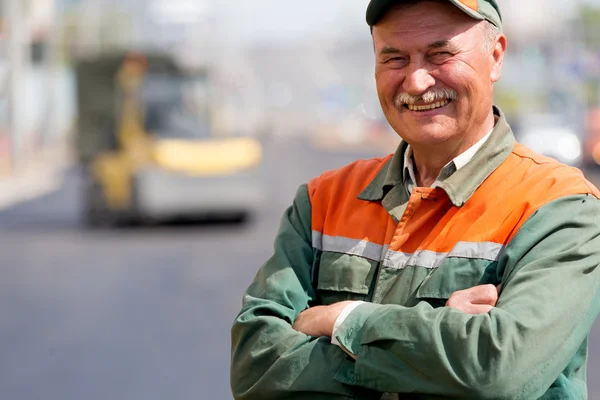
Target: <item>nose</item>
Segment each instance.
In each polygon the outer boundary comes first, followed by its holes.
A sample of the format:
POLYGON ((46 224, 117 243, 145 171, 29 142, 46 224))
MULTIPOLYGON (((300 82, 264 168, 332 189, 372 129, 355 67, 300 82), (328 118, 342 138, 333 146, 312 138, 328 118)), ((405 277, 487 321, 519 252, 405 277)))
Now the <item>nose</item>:
POLYGON ((415 96, 420 95, 427 91, 431 87, 435 86, 435 79, 431 76, 429 72, 423 65, 419 65, 416 63, 411 63, 407 68, 407 74, 404 81, 403 86, 404 90, 409 94, 415 96))

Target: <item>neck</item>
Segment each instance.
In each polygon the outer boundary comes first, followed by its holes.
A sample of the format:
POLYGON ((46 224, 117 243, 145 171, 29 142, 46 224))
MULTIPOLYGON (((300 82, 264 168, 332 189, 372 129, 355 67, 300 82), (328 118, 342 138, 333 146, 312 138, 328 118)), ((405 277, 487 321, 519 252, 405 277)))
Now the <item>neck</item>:
POLYGON ((439 162, 432 162, 432 160, 427 160, 426 159, 427 163, 419 163, 418 158, 414 152, 415 171, 415 175, 416 181, 418 187, 431 187, 439 175, 442 169, 448 162, 437 163, 439 162))
POLYGON ((490 113, 490 116, 477 132, 477 134, 465 137, 461 137, 454 140, 434 145, 412 145, 415 169, 415 173, 417 181, 417 186, 424 187, 430 187, 435 181, 443 168, 455 158, 475 144, 493 129, 494 123, 494 115, 490 113))

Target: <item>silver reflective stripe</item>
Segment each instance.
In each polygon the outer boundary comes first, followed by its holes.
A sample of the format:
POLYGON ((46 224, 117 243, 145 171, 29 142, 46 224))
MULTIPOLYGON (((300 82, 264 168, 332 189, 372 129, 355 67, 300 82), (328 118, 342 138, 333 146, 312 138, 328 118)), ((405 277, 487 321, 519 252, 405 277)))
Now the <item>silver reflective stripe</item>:
POLYGON ((322 243, 323 239, 323 234, 320 232, 316 231, 312 231, 312 244, 313 248, 323 251, 323 245, 322 243))
POLYGON ((407 266, 418 266, 433 269, 438 268, 446 258, 459 258, 480 259, 492 261, 496 261, 504 247, 502 244, 487 242, 459 242, 450 253, 440 253, 424 250, 420 250, 412 254, 390 251, 387 252, 384 262, 385 267, 401 269, 407 266))
POLYGON ((313 231, 312 236, 312 244, 314 248, 322 251, 340 253, 359 256, 376 261, 380 261, 383 255, 387 250, 388 246, 383 246, 363 240, 354 239, 343 237, 336 237, 325 235, 317 231, 313 231))
POLYGON ((411 254, 404 253, 393 251, 388 251, 384 261, 384 266, 392 268, 401 269, 407 266, 416 265, 430 269, 437 268, 446 257, 448 253, 438 253, 425 250, 421 250, 411 254))
POLYGON ((362 240, 324 235, 316 231, 312 231, 312 244, 314 248, 322 251, 339 253, 359 256, 376 261, 380 261, 385 253, 384 266, 401 270, 407 266, 418 266, 430 269, 438 268, 446 258, 459 258, 480 259, 492 261, 496 261, 504 247, 502 244, 490 242, 458 242, 450 253, 441 253, 425 250, 420 250, 412 254, 393 251, 388 251, 389 246, 384 246, 362 240))

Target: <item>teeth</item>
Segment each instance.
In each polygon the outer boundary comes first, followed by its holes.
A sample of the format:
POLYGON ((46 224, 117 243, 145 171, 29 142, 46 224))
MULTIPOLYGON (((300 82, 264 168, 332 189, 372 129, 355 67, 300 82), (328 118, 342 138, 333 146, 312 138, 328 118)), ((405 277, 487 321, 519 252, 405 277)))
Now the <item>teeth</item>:
POLYGON ((450 102, 447 100, 442 100, 444 101, 434 103, 429 105, 420 105, 408 104, 407 106, 409 110, 414 111, 426 111, 431 110, 442 107, 448 104, 450 102))

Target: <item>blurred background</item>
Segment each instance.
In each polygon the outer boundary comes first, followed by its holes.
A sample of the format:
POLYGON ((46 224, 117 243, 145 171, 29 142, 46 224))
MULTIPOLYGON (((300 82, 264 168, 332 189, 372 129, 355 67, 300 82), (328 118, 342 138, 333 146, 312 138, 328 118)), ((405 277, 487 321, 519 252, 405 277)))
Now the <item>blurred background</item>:
MULTIPOLYGON (((241 304, 241 296, 259 267, 270 255, 280 218, 300 184, 325 171, 355 160, 394 152, 398 140, 381 113, 375 91, 371 37, 363 18, 368 0, 341 0, 289 2, 266 0, 0 0, 0 326, 0 399, 229 399, 229 329, 241 304)), ((600 185, 600 1, 502 0, 509 49, 501 81, 496 86, 496 102, 504 110, 519 140, 540 152, 581 168, 592 182, 600 185)), ((591 399, 600 395, 600 329, 598 325, 592 333, 588 374, 591 399)))

